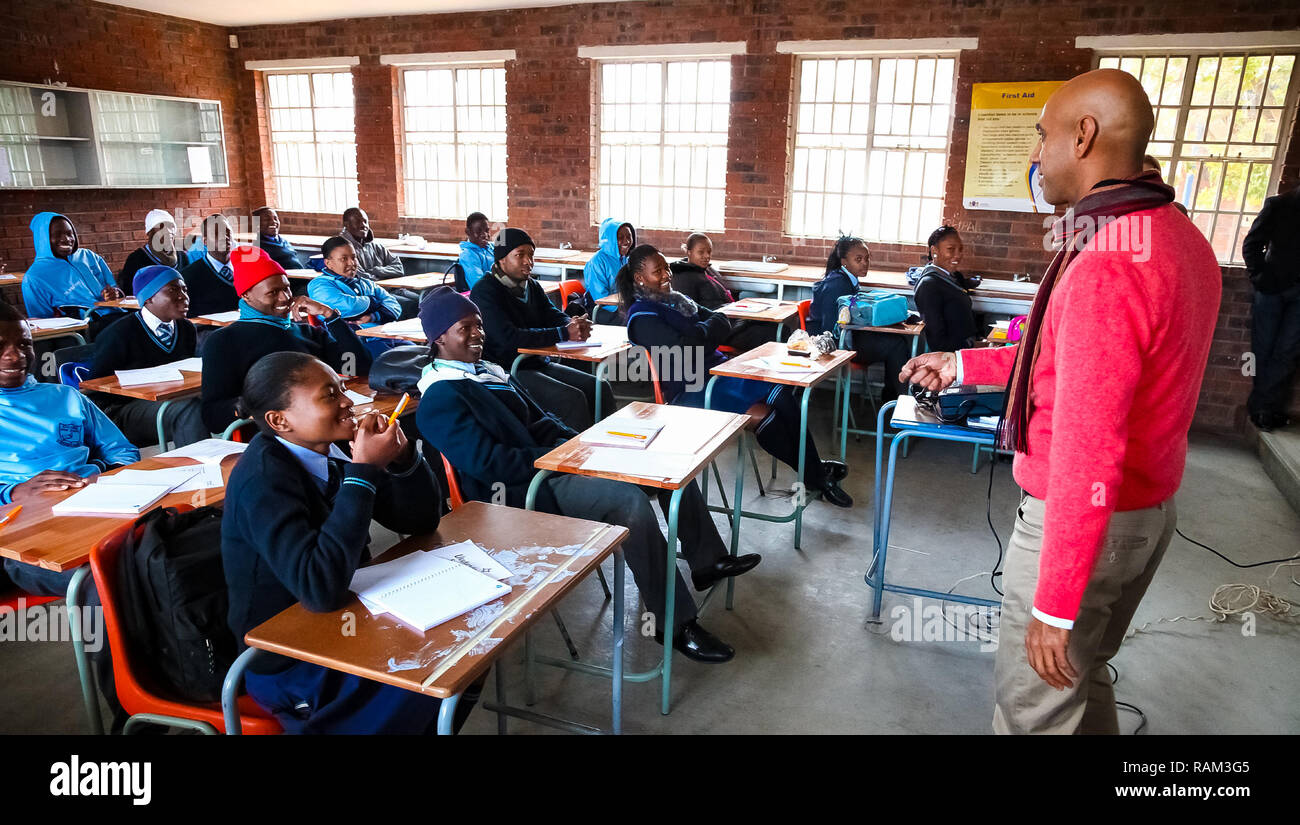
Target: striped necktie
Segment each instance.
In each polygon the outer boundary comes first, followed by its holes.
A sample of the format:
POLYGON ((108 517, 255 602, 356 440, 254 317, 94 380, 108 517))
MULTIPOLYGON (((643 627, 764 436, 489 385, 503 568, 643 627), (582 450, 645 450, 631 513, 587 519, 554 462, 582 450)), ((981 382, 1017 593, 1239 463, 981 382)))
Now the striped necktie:
POLYGON ((220 271, 219 274, 222 279, 228 283, 233 283, 233 269, 228 265, 224 265, 220 271))
POLYGON ((158 326, 155 334, 160 344, 165 348, 170 348, 174 339, 174 333, 171 324, 165 323, 158 326))

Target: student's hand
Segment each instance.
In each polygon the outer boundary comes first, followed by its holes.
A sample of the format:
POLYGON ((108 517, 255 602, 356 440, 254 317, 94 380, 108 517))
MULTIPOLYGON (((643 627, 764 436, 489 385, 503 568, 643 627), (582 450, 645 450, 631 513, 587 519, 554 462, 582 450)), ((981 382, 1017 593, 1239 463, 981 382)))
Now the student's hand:
POLYGON ((589 339, 591 334, 592 326, 591 320, 584 315, 572 318, 567 326, 568 340, 573 341, 585 341, 589 339))
POLYGON ((384 468, 408 455, 411 447, 398 423, 388 427, 388 417, 371 411, 362 416, 357 422, 357 431, 351 443, 353 461, 373 465, 380 468, 384 468))
POLYGON ((121 298, 125 297, 123 291, 119 288, 115 286, 106 286, 101 293, 101 300, 108 301, 121 299, 121 298))
POLYGON ((369 313, 356 318, 351 319, 353 323, 360 324, 364 324, 373 322, 373 315, 369 313))
POLYGON ((333 318, 337 313, 332 309, 302 294, 294 298, 290 306, 290 319, 296 322, 305 322, 308 315, 318 315, 328 320, 333 318))
POLYGON ((62 471, 48 470, 35 475, 27 481, 17 485, 11 490, 11 501, 16 504, 30 502, 35 500, 45 493, 56 492, 84 487, 88 483, 88 479, 72 473, 62 471))
POLYGON ((899 381, 903 383, 915 383, 932 392, 937 392, 947 388, 956 380, 957 370, 957 356, 951 352, 933 352, 920 355, 909 360, 902 369, 899 375, 899 381))
POLYGON ((1042 680, 1057 690, 1072 687, 1077 677, 1077 673, 1069 661, 1067 655, 1068 643, 1071 631, 1049 625, 1031 616, 1026 632, 1025 645, 1029 663, 1042 680))

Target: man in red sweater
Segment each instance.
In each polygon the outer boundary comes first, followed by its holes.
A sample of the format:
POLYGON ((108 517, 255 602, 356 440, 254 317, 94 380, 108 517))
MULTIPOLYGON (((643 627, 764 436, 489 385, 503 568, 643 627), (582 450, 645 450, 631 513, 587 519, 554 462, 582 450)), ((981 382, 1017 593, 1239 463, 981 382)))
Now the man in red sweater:
POLYGON ((1040 137, 1031 159, 1040 162, 1047 201, 1071 208, 1053 229, 1062 245, 1041 284, 1024 338, 1017 347, 928 354, 910 360, 899 376, 935 391, 956 383, 1010 384, 1002 444, 1015 449, 1014 475, 1024 492, 1007 553, 999 647, 995 661, 995 732, 1118 733, 1116 710, 1106 663, 1115 653, 1175 530, 1173 496, 1182 481, 1188 433, 1206 364, 1221 293, 1221 274, 1212 249, 1198 229, 1172 203, 1173 193, 1154 172, 1142 173, 1142 157, 1154 122, 1150 104, 1138 80, 1119 70, 1099 70, 1072 79, 1048 100, 1037 126, 1040 137))

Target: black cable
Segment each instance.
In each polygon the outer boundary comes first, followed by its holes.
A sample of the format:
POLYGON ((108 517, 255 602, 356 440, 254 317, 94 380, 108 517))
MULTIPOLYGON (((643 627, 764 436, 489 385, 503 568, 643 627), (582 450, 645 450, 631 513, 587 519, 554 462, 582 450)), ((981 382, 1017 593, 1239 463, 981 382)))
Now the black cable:
POLYGON ((1003 547, 998 534, 991 518, 991 497, 993 485, 994 468, 998 460, 998 455, 996 447, 991 454, 989 481, 986 499, 986 520, 998 546, 998 559, 990 574, 990 583, 992 587, 999 596, 1003 596, 1004 592, 997 587, 996 578, 1002 575, 1000 569, 1003 559, 1003 547))
POLYGON ((1133 735, 1139 735, 1147 727, 1148 721, 1144 712, 1136 706, 1128 703, 1117 700, 1115 703, 1117 708, 1126 710, 1136 714, 1141 718, 1138 726, 1133 733, 1133 735))
POLYGON ((1248 564, 1241 564, 1236 562, 1209 546, 1194 540, 1183 534, 1181 530, 1176 527, 1177 534, 1185 540, 1209 551, 1235 567, 1242 569, 1246 569, 1280 563, 1300 559, 1300 554, 1289 557, 1248 564))

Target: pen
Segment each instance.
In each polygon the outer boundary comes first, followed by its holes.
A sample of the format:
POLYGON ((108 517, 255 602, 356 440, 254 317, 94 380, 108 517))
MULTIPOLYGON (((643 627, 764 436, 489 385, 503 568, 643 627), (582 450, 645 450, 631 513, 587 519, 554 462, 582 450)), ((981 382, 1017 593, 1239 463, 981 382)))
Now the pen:
POLYGON ((0 527, 6 525, 23 509, 23 505, 18 504, 0 519, 0 527))
POLYGON ((409 401, 409 393, 404 393, 399 402, 397 407, 388 420, 388 426, 392 426, 396 422, 397 418, 401 415, 409 401))

